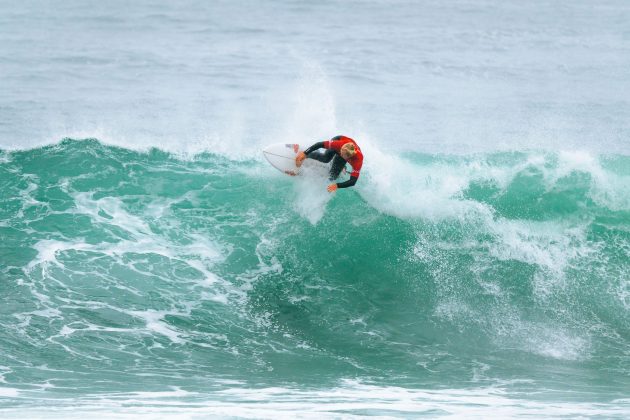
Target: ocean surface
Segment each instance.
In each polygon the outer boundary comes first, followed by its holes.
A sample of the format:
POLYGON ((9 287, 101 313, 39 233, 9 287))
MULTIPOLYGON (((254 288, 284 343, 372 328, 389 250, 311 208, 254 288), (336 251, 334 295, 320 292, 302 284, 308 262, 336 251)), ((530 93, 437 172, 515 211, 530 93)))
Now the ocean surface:
POLYGON ((9 419, 160 418, 525 418, 630 418, 630 25, 630 3, 623 1, 287 1, 1 1, 0 6, 0 417, 9 419), (341 134, 355 138, 366 155, 357 187, 330 193, 319 176, 288 177, 266 164, 260 149, 277 142, 308 145, 341 134))

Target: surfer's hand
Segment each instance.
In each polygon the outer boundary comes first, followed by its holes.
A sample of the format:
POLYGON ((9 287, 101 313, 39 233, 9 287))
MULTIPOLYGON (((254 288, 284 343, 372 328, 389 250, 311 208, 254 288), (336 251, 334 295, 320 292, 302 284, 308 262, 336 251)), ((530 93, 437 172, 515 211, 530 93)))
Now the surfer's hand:
POLYGON ((299 167, 303 164, 302 163, 306 158, 306 154, 303 152, 299 152, 296 157, 295 162, 296 162, 296 166, 299 167))
POLYGON ((336 183, 332 183, 334 184, 330 184, 327 188, 327 191, 331 193, 337 190, 338 188, 337 184, 336 183))

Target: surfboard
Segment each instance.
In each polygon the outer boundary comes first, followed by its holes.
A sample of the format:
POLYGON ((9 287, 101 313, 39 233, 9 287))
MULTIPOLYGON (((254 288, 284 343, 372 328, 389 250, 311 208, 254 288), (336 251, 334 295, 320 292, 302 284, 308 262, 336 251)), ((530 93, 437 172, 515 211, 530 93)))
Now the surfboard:
POLYGON ((278 170, 290 176, 295 176, 299 174, 301 169, 296 166, 295 159, 301 148, 299 144, 293 144, 277 143, 265 147, 262 152, 269 163, 278 170))
MULTIPOLYGON (((299 168, 295 164, 295 159, 298 153, 303 150, 302 146, 298 144, 292 144, 279 143, 269 145, 262 150, 263 154, 267 160, 273 167, 286 174, 292 176, 303 175, 319 177, 328 177, 329 165, 313 159, 306 159, 299 168)), ((346 176, 349 172, 344 168, 341 175, 346 176)))

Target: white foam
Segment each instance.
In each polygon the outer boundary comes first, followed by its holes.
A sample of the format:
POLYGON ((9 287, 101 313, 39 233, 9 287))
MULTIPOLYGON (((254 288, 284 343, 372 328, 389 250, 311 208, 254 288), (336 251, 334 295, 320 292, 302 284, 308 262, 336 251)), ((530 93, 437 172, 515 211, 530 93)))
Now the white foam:
POLYGON ((567 177, 573 173, 584 173, 590 175, 589 195, 599 206, 606 207, 616 211, 621 211, 630 209, 630 177, 616 174, 606 170, 602 166, 599 156, 584 150, 576 150, 568 151, 562 150, 557 153, 557 166, 549 168, 541 165, 540 168, 544 173, 547 190, 551 190, 557 183, 561 179, 567 177))
POLYGON ((151 332, 166 336, 168 338, 174 343, 180 344, 185 341, 180 336, 181 334, 163 321, 164 317, 167 315, 179 315, 179 313, 170 311, 164 311, 148 310, 146 311, 128 311, 127 313, 142 319, 145 321, 146 328, 151 332))
POLYGON ((581 257, 591 252, 586 243, 586 225, 574 227, 571 223, 509 220, 505 219, 499 219, 488 225, 489 230, 493 233, 498 241, 490 244, 489 249, 490 255, 500 260, 516 260, 536 265, 554 273, 562 273, 573 259, 581 257))
POLYGON ((441 158, 434 154, 429 162, 417 163, 404 159, 403 155, 382 151, 367 135, 360 141, 365 157, 364 169, 357 189, 365 200, 376 209, 398 217, 434 221, 448 219, 471 220, 491 217, 494 212, 490 206, 477 201, 464 199, 462 195, 473 182, 488 183, 502 191, 506 190, 517 175, 527 174, 533 170, 542 173, 544 186, 547 191, 553 190, 559 181, 575 172, 590 174, 589 196, 599 205, 614 210, 624 210, 630 208, 630 178, 612 173, 603 169, 597 156, 585 151, 562 151, 555 153, 530 152, 522 159, 506 163, 488 162, 488 155, 454 156, 441 158))
POLYGON ((24 211, 30 207, 43 206, 48 206, 48 203, 44 203, 37 200, 32 196, 33 192, 38 190, 39 186, 38 185, 39 179, 36 175, 30 174, 21 174, 22 178, 28 181, 27 187, 19 192, 21 207, 16 216, 20 219, 24 217, 24 211))
POLYGON ((0 387, 0 397, 7 397, 5 398, 18 397, 20 394, 20 390, 15 388, 4 387, 0 387))
POLYGON ((630 273, 626 272, 625 276, 620 279, 620 283, 617 288, 616 293, 618 299, 622 304, 626 310, 630 310, 630 273))
POLYGON ((531 417, 535 418, 574 417, 627 417, 630 413, 630 407, 626 399, 618 399, 611 403, 601 403, 530 399, 521 394, 514 397, 501 386, 460 389, 417 389, 388 386, 367 385, 355 380, 345 380, 337 387, 325 389, 300 389, 279 387, 253 388, 234 387, 205 396, 176 388, 166 391, 142 392, 96 396, 83 400, 62 401, 73 403, 57 406, 48 403, 46 408, 32 404, 27 408, 1 410, 5 418, 59 418, 78 419, 91 417, 114 418, 155 419, 159 418, 188 419, 206 417, 225 417, 279 419, 361 418, 368 415, 378 418, 416 417, 421 416, 448 418, 514 418, 531 417))
POLYGON ((72 249, 73 250, 87 250, 92 247, 81 242, 50 240, 46 239, 44 240, 40 240, 32 246, 38 252, 34 259, 29 262, 26 269, 31 270, 37 266, 43 266, 44 268, 49 264, 61 266, 63 265, 57 260, 57 255, 62 252, 72 249))
POLYGON ((41 240, 32 247, 37 251, 37 255, 29 263, 27 267, 30 271, 36 267, 41 267, 43 271, 47 273, 51 264, 56 266, 63 267, 58 259, 59 255, 70 250, 92 252, 106 255, 135 271, 141 272, 131 262, 125 261, 123 257, 130 253, 159 255, 168 259, 176 259, 200 272, 202 278, 199 283, 208 286, 218 281, 218 277, 210 271, 210 267, 222 258, 222 254, 218 250, 216 244, 204 235, 193 233, 187 235, 188 243, 180 244, 171 242, 166 236, 153 233, 147 222, 139 216, 130 214, 120 198, 112 197, 106 197, 96 200, 92 199, 94 193, 71 193, 75 199, 76 206, 73 213, 88 215, 95 223, 99 223, 109 226, 116 226, 128 233, 126 238, 121 238, 116 242, 104 242, 93 244, 86 243, 81 240, 41 240), (102 212, 109 214, 112 218, 102 216, 102 212))
POLYGON ((198 394, 197 393, 186 391, 178 387, 171 387, 173 391, 171 391, 135 392, 131 393, 132 396, 136 396, 143 399, 157 399, 162 398, 181 397, 185 397, 198 394))
POLYGON ((134 235, 147 235, 151 233, 149 225, 141 218, 130 213, 124 209, 124 205, 120 199, 115 197, 103 197, 97 200, 93 199, 94 192, 79 192, 72 194, 76 207, 76 213, 89 215, 93 219, 98 222, 104 222, 110 225, 116 226, 134 235), (105 217, 100 214, 101 210, 111 216, 111 219, 105 217))
POLYGON ((530 350, 534 353, 560 360, 584 360, 587 356, 588 351, 590 347, 590 341, 588 335, 574 335, 560 329, 546 326, 548 327, 539 327, 534 329, 526 334, 530 350))
POLYGON ((66 337, 70 335, 76 331, 76 329, 71 328, 66 325, 64 325, 59 333, 59 335, 66 337))
POLYGON ((485 204, 460 198, 461 193, 469 184, 471 180, 470 174, 466 174, 463 168, 437 162, 426 165, 418 165, 393 154, 383 153, 368 140, 361 143, 361 147, 366 157, 361 177, 357 186, 363 198, 373 207, 388 214, 407 219, 421 218, 436 221, 447 219, 467 219, 471 217, 489 217, 492 212, 485 204))
POLYGON ((328 203, 335 193, 329 193, 326 188, 329 183, 325 177, 302 176, 304 177, 296 177, 294 185, 294 196, 293 207, 295 211, 314 225, 322 218, 325 213, 326 207, 328 203))
POLYGON ((338 134, 335 100, 327 76, 323 69, 318 63, 306 58, 300 58, 300 73, 291 85, 287 86, 286 91, 277 93, 279 98, 273 106, 277 115, 285 116, 277 129, 271 131, 266 139, 269 144, 276 143, 297 143, 309 146, 315 142, 327 140, 334 135, 338 134))
POLYGON ((29 314, 46 318, 58 318, 62 316, 62 313, 56 308, 47 307, 47 308, 40 310, 33 311, 28 313, 29 314))
POLYGON ((211 301, 219 303, 226 305, 229 303, 229 296, 226 294, 222 294, 218 293, 214 294, 202 293, 201 295, 201 299, 204 300, 211 301))

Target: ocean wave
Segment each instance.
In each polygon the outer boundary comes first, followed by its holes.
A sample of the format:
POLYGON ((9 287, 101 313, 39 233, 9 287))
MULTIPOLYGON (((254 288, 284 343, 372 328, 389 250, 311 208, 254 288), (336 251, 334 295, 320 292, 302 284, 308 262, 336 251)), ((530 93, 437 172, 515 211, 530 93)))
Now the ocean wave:
POLYGON ((143 152, 105 145, 96 140, 65 140, 57 144, 29 150, 4 151, 0 156, 0 255, 4 304, 0 312, 4 350, 2 378, 9 384, 39 383, 49 376, 46 369, 68 370, 68 359, 75 361, 74 371, 59 379, 73 390, 113 368, 117 385, 158 387, 161 376, 211 378, 251 379, 271 375, 287 382, 313 374, 325 382, 342 376, 401 377, 415 383, 426 383, 448 375, 459 384, 474 380, 490 383, 506 368, 515 376, 560 376, 562 365, 578 370, 612 365, 612 382, 627 375, 627 367, 619 363, 619 349, 628 349, 630 219, 628 157, 525 151, 469 155, 392 155, 367 146, 365 167, 356 188, 327 194, 324 181, 285 177, 259 159, 241 160, 207 152, 184 158, 156 149, 143 152), (151 379, 142 375, 149 370, 157 375, 151 379), (480 374, 479 363, 489 367, 480 374))

